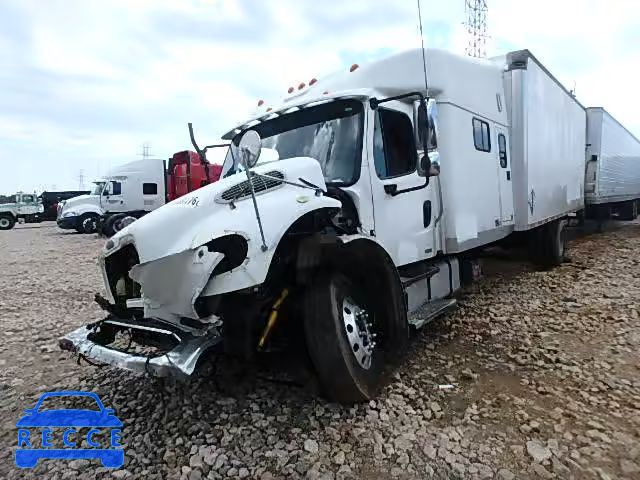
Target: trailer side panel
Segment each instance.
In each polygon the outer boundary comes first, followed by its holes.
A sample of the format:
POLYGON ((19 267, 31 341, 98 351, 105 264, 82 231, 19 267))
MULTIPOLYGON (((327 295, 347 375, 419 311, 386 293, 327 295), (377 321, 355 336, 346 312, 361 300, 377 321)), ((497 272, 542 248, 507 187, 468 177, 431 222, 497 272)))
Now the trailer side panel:
POLYGON ((514 178, 514 203, 515 229, 521 231, 530 229, 583 208, 584 204, 584 176, 586 133, 586 113, 584 107, 526 50, 507 55, 507 66, 509 71, 505 73, 505 83, 512 83, 506 91, 511 93, 509 105, 512 131, 512 158, 514 178))
POLYGON ((587 204, 598 204, 627 201, 640 198, 640 141, 627 130, 607 112, 601 108, 588 108, 587 112, 588 130, 587 176, 586 181, 587 187, 586 198, 587 204))

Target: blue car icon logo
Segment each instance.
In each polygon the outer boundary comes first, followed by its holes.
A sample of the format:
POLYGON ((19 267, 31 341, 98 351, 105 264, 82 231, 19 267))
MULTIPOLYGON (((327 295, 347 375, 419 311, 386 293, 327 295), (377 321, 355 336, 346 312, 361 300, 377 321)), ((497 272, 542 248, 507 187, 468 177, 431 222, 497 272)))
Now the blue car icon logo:
POLYGON ((113 468, 121 467, 124 462, 124 452, 121 446, 121 428, 123 424, 114 414, 114 410, 105 408, 96 393, 77 391, 45 392, 40 398, 34 408, 25 410, 26 414, 15 424, 18 429, 18 448, 15 452, 15 464, 21 468, 31 468, 35 466, 39 459, 82 459, 99 458, 104 467, 113 468), (49 397, 69 396, 90 397, 94 399, 100 410, 69 409, 40 410, 43 401, 49 397), (62 439, 66 448, 53 448, 53 428, 65 428, 62 439), (77 429, 91 427, 86 436, 87 445, 102 448, 75 448, 77 443, 82 440, 77 429), (101 429, 110 429, 109 441, 109 448, 104 448, 97 439, 101 429), (41 438, 34 433, 30 428, 42 428, 41 438))

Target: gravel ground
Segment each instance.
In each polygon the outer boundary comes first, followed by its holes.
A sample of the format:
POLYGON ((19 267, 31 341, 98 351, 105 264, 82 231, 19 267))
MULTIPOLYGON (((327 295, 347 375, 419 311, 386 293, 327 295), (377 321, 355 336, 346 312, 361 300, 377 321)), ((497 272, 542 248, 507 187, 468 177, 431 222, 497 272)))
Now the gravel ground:
POLYGON ((0 478, 88 479, 101 477, 190 479, 211 478, 296 478, 319 479, 360 478, 514 478, 640 479, 640 328, 638 296, 640 292, 640 223, 614 225, 604 234, 582 236, 571 243, 571 261, 552 271, 542 272, 517 259, 492 259, 486 262, 486 277, 463 294, 458 311, 426 327, 413 341, 405 362, 376 401, 350 408, 324 402, 302 388, 274 383, 257 376, 200 376, 188 384, 172 384, 104 368, 77 365, 68 353, 58 351, 57 338, 73 328, 103 317, 91 297, 102 286, 95 261, 102 239, 59 231, 54 225, 26 226, 0 233, 0 321, 4 331, 0 345, 0 478), (84 390, 96 392, 124 423, 125 467, 108 471, 96 460, 42 461, 32 470, 19 470, 13 463, 17 434, 15 423, 25 408, 31 408, 43 392, 55 390, 84 390), (444 384, 455 384, 452 390, 439 389, 444 384))

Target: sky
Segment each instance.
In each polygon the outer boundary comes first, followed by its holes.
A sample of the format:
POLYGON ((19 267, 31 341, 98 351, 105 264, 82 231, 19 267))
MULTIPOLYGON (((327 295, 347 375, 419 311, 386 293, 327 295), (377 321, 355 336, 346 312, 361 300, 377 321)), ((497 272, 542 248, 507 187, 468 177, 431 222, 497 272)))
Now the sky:
MULTIPOLYGON (((118 0, 100 1, 72 0, 0 0, 0 194, 18 191, 78 189, 81 175, 85 186, 112 167, 141 157, 145 142, 152 158, 168 158, 175 152, 190 148, 187 123, 192 121, 200 144, 219 142, 220 136, 251 115, 259 99, 275 100, 285 95, 288 87, 360 63, 420 45, 416 0, 118 0)), ((640 139, 640 94, 637 87, 640 76, 640 3, 636 0, 489 0, 487 55, 528 48, 586 106, 603 106, 640 139)), ((425 45, 463 54, 466 44, 464 0, 421 0, 425 45)), ((210 160, 220 162, 222 152, 212 153, 210 160)))

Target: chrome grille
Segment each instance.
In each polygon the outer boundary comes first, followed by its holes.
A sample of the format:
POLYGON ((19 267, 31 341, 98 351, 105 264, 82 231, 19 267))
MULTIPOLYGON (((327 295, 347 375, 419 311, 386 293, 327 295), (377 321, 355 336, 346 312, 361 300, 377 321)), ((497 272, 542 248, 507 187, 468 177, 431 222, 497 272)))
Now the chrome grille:
MULTIPOLYGON (((278 187, 284 184, 283 182, 275 179, 284 179, 284 173, 277 171, 270 171, 263 174, 273 178, 265 178, 252 174, 252 182, 255 193, 258 194, 278 187)), ((220 194, 218 201, 227 202, 237 201, 251 196, 251 188, 247 179, 244 181, 237 184, 220 194)))

